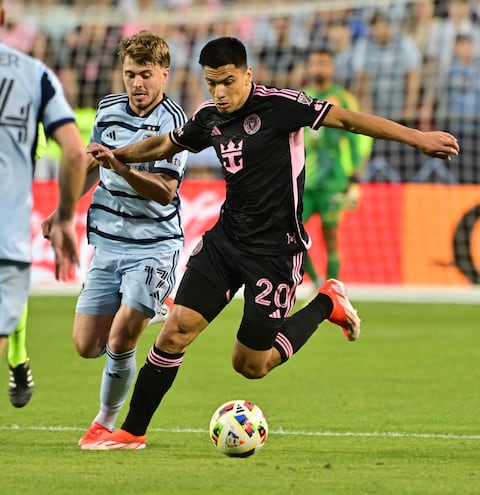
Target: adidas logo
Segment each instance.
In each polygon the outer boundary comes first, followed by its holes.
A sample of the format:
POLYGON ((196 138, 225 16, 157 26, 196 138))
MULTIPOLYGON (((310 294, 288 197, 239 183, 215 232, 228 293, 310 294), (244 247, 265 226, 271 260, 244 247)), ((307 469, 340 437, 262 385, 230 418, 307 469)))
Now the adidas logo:
POLYGON ((277 309, 269 315, 270 318, 279 319, 277 318, 282 318, 281 313, 279 309, 277 309))
POLYGON ((118 379, 122 377, 117 373, 115 372, 111 373, 113 372, 106 372, 106 373, 109 377, 118 379))

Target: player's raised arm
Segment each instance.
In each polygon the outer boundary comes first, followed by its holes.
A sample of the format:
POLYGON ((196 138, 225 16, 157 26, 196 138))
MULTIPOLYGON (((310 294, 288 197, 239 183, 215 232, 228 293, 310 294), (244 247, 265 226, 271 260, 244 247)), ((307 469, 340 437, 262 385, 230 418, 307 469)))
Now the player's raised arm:
POLYGON ((156 173, 158 174, 146 174, 131 167, 116 157, 113 151, 102 145, 92 142, 87 147, 87 151, 94 159, 99 161, 102 167, 114 170, 121 176, 140 194, 146 198, 152 199, 163 205, 169 205, 174 198, 178 185, 178 180, 166 174, 156 173))
POLYGON ((409 145, 432 157, 449 160, 452 155, 458 155, 459 151, 459 146, 455 137, 448 132, 438 131, 423 132, 417 129, 407 127, 391 120, 374 115, 351 111, 338 106, 333 106, 323 121, 323 126, 346 129, 351 132, 367 135, 377 139, 396 141, 409 145))
POLYGON ((115 149, 113 152, 116 158, 123 162, 128 163, 136 162, 137 163, 164 159, 168 159, 183 149, 172 142, 168 134, 161 134, 163 135, 153 136, 130 145, 115 149))

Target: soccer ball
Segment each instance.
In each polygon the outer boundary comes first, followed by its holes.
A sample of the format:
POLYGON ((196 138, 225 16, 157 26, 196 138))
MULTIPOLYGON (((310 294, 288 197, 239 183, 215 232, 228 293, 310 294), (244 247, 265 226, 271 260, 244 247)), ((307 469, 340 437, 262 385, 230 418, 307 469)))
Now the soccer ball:
POLYGON ((246 457, 251 455, 263 446, 268 436, 268 423, 261 409, 256 405, 248 401, 242 400, 232 400, 223 404, 216 410, 211 419, 209 429, 210 433, 210 437, 215 447, 222 453, 231 457, 246 457))

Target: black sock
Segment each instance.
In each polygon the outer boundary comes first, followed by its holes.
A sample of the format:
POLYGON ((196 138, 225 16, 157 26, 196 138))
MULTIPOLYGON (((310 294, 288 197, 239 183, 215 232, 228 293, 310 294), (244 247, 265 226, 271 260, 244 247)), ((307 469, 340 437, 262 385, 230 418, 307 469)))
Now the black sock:
POLYGON ((138 375, 130 403, 130 408, 124 423, 121 428, 137 436, 145 434, 149 424, 162 399, 173 383, 183 359, 183 354, 169 354, 162 351, 153 346, 144 365, 138 375))
POLYGON ((286 319, 283 325, 277 335, 273 346, 279 351, 282 361, 282 363, 286 361, 303 346, 318 327, 321 322, 329 317, 333 309, 333 304, 329 296, 325 294, 319 293, 308 305, 286 319))

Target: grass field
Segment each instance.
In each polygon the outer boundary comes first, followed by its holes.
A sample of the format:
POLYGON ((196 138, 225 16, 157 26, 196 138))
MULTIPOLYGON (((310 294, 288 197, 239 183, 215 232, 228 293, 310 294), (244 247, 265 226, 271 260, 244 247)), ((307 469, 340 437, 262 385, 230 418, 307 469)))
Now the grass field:
MULTIPOLYGON (((102 359, 89 362, 76 356, 70 336, 75 299, 70 297, 35 297, 30 300, 29 348, 36 387, 32 401, 23 409, 12 408, 7 396, 8 376, 5 359, 0 364, 0 494, 71 495, 236 494, 414 495, 480 494, 480 308, 476 305, 357 303, 364 324, 360 341, 349 344, 335 326, 325 322, 308 343, 291 361, 262 380, 249 381, 234 373, 230 365, 230 351, 241 313, 241 301, 235 300, 189 349, 175 384, 151 422, 146 451, 93 452, 80 450, 76 442, 97 412, 102 359), (270 435, 263 450, 247 459, 230 459, 214 451, 207 432, 210 416, 224 400, 241 397, 259 403, 269 420, 270 435)), ((137 354, 140 367, 159 327, 146 329, 137 354)))

